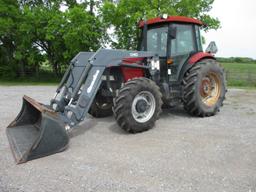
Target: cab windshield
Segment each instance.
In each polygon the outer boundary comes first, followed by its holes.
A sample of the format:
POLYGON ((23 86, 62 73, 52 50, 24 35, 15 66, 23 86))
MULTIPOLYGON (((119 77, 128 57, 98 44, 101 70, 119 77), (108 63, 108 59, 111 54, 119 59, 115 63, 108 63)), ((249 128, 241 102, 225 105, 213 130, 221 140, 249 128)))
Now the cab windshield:
POLYGON ((170 40, 170 44, 169 53, 167 53, 168 33, 168 25, 155 26, 151 27, 148 28, 146 33, 143 33, 143 29, 142 32, 142 39, 144 34, 147 37, 141 41, 141 49, 139 50, 143 50, 153 52, 157 54, 161 57, 165 57, 169 55, 173 57, 181 55, 190 54, 191 52, 198 51, 202 51, 201 40, 200 30, 199 26, 195 26, 195 29, 193 25, 185 24, 172 24, 172 27, 176 29, 176 37, 170 40), (146 41, 146 49, 144 43, 142 42, 146 41), (195 36, 194 33, 194 28, 195 30, 195 36))
MULTIPOLYGON (((165 26, 149 28, 147 31, 147 39, 146 37, 147 45, 147 51, 153 52, 157 54, 161 57, 166 57, 167 48, 168 26, 168 25, 165 26)), ((145 47, 143 47, 144 45, 141 46, 142 50, 145 50, 145 47)))

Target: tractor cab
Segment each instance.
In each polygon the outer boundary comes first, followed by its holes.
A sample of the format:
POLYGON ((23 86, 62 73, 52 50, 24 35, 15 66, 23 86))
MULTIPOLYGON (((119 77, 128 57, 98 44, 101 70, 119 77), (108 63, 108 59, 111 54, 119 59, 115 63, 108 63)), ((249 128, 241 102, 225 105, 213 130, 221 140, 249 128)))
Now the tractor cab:
POLYGON ((180 77, 179 76, 184 69, 185 65, 191 57, 193 55, 199 52, 203 52, 200 31, 200 26, 204 25, 201 21, 191 18, 190 18, 179 16, 168 16, 162 17, 146 20, 148 21, 141 21, 139 27, 142 29, 140 46, 140 50, 153 52, 157 54, 160 58, 160 64, 161 82, 169 82, 178 81, 180 77))

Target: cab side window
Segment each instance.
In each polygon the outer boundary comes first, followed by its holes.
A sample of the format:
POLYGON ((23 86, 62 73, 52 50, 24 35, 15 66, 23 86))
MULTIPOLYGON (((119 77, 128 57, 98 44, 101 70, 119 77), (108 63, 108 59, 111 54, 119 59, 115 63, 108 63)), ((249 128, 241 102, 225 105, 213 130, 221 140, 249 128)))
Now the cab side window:
POLYGON ((192 25, 188 25, 176 24, 173 26, 177 28, 177 34, 175 39, 172 39, 171 44, 171 56, 173 56, 184 55, 196 50, 194 40, 193 33, 193 29, 192 25))
POLYGON ((160 57, 164 57, 166 56, 167 42, 168 26, 164 26, 166 27, 161 27, 149 29, 147 33, 147 50, 150 51, 157 53, 160 57))

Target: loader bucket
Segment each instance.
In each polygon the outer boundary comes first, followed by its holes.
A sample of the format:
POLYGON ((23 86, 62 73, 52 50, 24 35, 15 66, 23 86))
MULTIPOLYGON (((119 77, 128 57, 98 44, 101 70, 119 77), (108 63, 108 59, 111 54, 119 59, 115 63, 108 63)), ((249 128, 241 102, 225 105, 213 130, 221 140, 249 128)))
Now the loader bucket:
POLYGON ((34 159, 49 155, 65 150, 68 146, 69 138, 65 130, 63 122, 59 118, 57 113, 32 99, 27 96, 23 96, 23 105, 21 111, 14 121, 8 126, 6 131, 7 135, 13 155, 18 165, 19 164, 34 159))

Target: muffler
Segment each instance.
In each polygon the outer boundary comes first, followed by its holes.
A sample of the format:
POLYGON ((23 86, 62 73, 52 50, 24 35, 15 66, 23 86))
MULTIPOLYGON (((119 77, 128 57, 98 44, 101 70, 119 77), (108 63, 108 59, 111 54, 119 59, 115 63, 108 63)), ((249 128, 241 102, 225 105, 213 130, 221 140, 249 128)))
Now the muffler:
POLYGON ((64 123, 56 112, 37 102, 28 96, 23 96, 23 105, 21 110, 19 114, 13 122, 7 127, 6 131, 7 135, 13 155, 17 164, 24 163, 30 160, 53 154, 64 150, 67 148, 69 141, 69 137, 66 132, 64 123))

